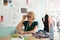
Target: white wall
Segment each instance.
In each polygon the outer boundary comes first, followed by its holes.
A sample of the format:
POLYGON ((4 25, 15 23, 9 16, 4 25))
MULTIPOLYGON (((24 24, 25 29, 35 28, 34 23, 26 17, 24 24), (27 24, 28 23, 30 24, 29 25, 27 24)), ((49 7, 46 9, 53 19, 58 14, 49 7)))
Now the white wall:
POLYGON ((0 7, 0 15, 3 15, 4 17, 4 22, 2 23, 0 23, 2 28, 3 27, 14 26, 18 26, 16 25, 20 22, 22 15, 23 15, 25 14, 21 14, 21 8, 27 8, 29 12, 30 11, 34 11, 34 12, 36 16, 36 20, 38 20, 40 24, 40 27, 42 27, 41 22, 42 24, 41 19, 44 15, 46 10, 46 0, 30 0, 28 1, 28 5, 26 4, 26 0, 12 0, 12 3, 9 3, 8 6, 4 6, 3 1, 4 0, 0 0, 1 1, 0 4, 1 4, 0 7))
POLYGON ((56 16, 60 13, 60 0, 49 0, 48 3, 48 13, 52 15, 56 16), (56 15, 54 15, 54 14, 55 14, 56 15))
POLYGON ((22 16, 23 15, 25 15, 21 13, 21 8, 27 8, 28 11, 33 11, 35 13, 36 17, 36 19, 39 23, 39 29, 43 29, 43 24, 41 20, 42 16, 43 18, 44 16, 47 10, 47 12, 51 17, 51 15, 55 17, 57 15, 60 13, 60 4, 59 6, 60 2, 59 0, 28 0, 28 5, 26 4, 26 0, 12 0, 12 3, 9 3, 8 6, 4 6, 3 1, 4 0, 0 0, 0 15, 3 15, 4 17, 4 22, 2 24, 0 21, 0 26, 2 27, 15 26, 15 28, 20 21, 22 16), (55 14, 55 15, 54 16, 54 14, 55 14))
POLYGON ((51 17, 52 15, 55 22, 55 27, 58 27, 56 26, 57 24, 57 20, 60 19, 60 0, 48 0, 48 13, 51 17))
MULTIPOLYGON (((36 20, 39 22, 38 29, 39 31, 39 29, 43 29, 44 28, 43 24, 41 20, 42 16, 43 18, 46 12, 47 10, 47 12, 49 15, 49 16, 53 18, 55 22, 55 28, 57 23, 56 21, 59 17, 60 20, 60 0, 30 0, 28 1, 28 5, 26 4, 26 0, 12 0, 12 3, 8 4, 8 6, 4 6, 3 1, 4 0, 0 0, 0 16, 3 15, 4 17, 4 21, 2 22, 0 22, 0 27, 16 27, 19 22, 20 22, 22 15, 25 15, 21 13, 21 8, 27 8, 29 12, 30 11, 33 11, 34 12, 36 16, 36 20)), ((57 31, 56 29, 55 31, 57 31)), ((56 35, 56 34, 55 33, 55 35, 56 35)))

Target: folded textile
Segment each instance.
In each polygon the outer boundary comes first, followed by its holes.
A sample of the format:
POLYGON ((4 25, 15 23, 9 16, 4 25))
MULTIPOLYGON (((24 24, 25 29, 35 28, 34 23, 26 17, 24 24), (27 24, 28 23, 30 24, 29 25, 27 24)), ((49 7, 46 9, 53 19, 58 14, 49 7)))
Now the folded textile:
POLYGON ((33 34, 31 34, 37 38, 49 38, 49 33, 43 30, 39 30, 39 31, 33 34))

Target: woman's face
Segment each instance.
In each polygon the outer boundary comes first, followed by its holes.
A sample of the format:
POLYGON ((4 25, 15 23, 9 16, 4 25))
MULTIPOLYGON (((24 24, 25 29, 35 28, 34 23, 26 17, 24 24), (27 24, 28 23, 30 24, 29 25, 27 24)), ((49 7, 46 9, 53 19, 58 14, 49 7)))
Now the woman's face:
POLYGON ((33 21, 31 15, 29 14, 27 14, 27 18, 29 22, 33 21))

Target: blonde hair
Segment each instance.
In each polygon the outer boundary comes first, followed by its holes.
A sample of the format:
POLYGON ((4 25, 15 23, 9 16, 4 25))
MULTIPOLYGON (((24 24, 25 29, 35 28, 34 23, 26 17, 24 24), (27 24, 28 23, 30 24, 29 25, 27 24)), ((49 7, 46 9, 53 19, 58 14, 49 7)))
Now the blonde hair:
POLYGON ((30 11, 26 14, 28 14, 33 18, 31 19, 35 20, 35 16, 34 12, 30 11))

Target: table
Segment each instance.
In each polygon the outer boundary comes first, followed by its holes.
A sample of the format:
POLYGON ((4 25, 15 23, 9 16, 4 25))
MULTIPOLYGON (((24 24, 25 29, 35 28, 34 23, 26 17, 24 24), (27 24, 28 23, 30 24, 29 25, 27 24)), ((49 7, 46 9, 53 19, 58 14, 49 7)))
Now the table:
POLYGON ((10 40, 49 40, 49 38, 39 38, 41 39, 36 38, 30 34, 26 35, 21 35, 19 36, 24 36, 22 39, 18 38, 13 38, 10 40))
MULTIPOLYGON (((39 39, 30 38, 26 40, 50 40, 48 38, 44 38, 40 39, 39 39)), ((25 39, 15 38, 10 39, 13 40, 23 40, 25 39)))
POLYGON ((0 40, 49 40, 49 38, 44 38, 38 39, 34 37, 31 35, 26 36, 25 34, 26 37, 22 38, 24 39, 16 38, 10 38, 9 36, 0 38, 0 40))

